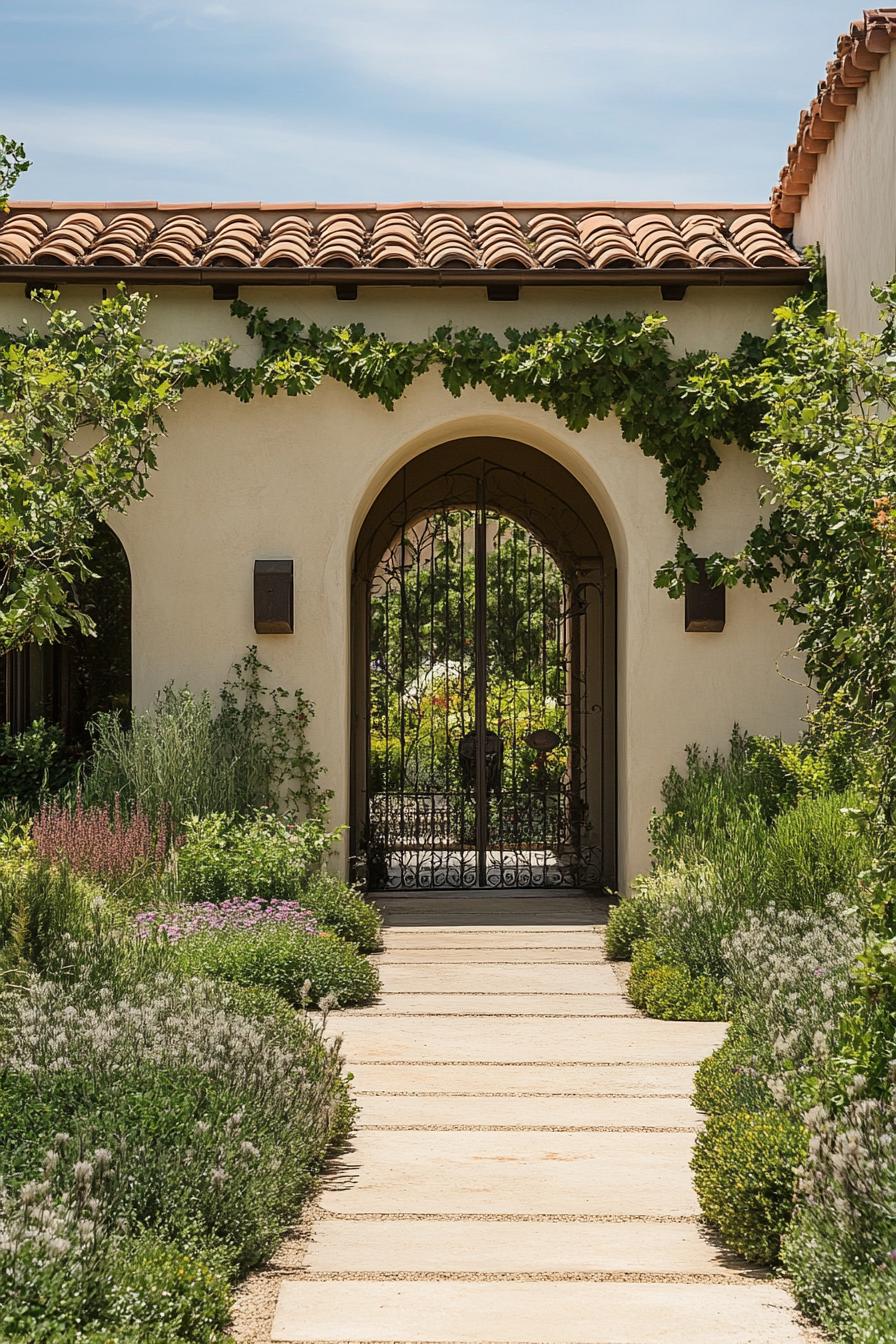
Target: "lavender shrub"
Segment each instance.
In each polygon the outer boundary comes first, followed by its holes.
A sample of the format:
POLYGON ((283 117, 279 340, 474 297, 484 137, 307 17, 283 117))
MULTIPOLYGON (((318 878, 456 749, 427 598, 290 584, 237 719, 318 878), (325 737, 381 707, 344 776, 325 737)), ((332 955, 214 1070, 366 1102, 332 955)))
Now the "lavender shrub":
POLYGON ((771 908, 751 915, 725 945, 730 995, 736 1004, 740 1032, 753 1045, 753 1066, 762 1075, 774 1101, 798 1118, 816 1101, 837 1040, 839 1022, 854 993, 853 970, 863 945, 858 913, 843 897, 830 896, 826 913, 771 908))

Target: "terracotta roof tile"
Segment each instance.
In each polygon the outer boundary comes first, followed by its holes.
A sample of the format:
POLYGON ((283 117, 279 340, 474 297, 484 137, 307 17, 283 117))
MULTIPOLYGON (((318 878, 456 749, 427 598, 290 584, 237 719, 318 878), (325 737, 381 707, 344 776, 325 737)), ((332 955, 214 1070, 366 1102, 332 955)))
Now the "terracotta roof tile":
POLYGON ((90 266, 126 273, 133 268, 258 270, 283 268, 364 271, 403 269, 420 271, 503 270, 536 272, 671 269, 696 271, 799 267, 799 258, 770 221, 767 208, 719 206, 685 207, 563 205, 558 203, 510 208, 501 205, 297 206, 97 204, 89 209, 55 204, 15 203, 0 221, 0 267, 64 266, 85 273, 90 266))
POLYGON ((694 259, 688 250, 681 232, 666 214, 644 214, 630 223, 629 227, 639 252, 648 266, 657 268, 680 267, 693 267, 694 259))
POLYGON ((595 268, 619 268, 640 266, 644 264, 639 254, 633 238, 623 221, 616 216, 601 212, 584 215, 577 222, 577 230, 585 251, 595 268))
POLYGON ((810 105, 800 113, 796 139, 789 148, 787 158, 771 197, 771 223, 782 229, 791 229, 803 198, 808 194, 819 160, 836 133, 836 127, 846 119, 849 107, 855 105, 859 92, 896 40, 896 8, 866 9, 862 18, 851 25, 849 31, 839 37, 834 59, 828 63, 825 74, 810 105))

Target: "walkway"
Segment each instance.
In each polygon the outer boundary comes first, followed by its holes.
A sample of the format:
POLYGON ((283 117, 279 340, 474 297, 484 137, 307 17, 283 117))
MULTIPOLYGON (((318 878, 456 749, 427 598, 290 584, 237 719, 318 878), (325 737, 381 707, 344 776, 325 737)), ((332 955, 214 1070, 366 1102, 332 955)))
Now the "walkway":
POLYGON ((288 1244, 277 1265, 279 1288, 272 1328, 255 1338, 278 1341, 375 1341, 465 1344, 790 1344, 806 1340, 784 1288, 743 1268, 701 1230, 687 1161, 699 1119, 688 1099, 695 1065, 724 1034, 719 1024, 661 1023, 640 1017, 622 995, 615 970, 603 955, 604 904, 574 895, 533 896, 404 897, 385 901, 386 949, 379 959, 385 994, 371 1009, 334 1015, 362 1110, 352 1144, 326 1182, 308 1240, 288 1244))

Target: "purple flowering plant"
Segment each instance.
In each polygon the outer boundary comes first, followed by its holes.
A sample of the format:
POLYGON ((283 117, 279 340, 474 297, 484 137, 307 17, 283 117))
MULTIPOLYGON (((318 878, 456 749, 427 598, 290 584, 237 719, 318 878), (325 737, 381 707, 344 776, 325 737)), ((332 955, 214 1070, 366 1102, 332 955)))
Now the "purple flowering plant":
POLYGON ((286 925, 309 934, 319 933, 314 915, 296 900, 282 899, 265 900, 261 899, 231 898, 220 902, 200 902, 172 910, 146 910, 136 916, 135 925, 138 936, 145 939, 160 934, 173 943, 198 933, 245 931, 265 925, 286 925))

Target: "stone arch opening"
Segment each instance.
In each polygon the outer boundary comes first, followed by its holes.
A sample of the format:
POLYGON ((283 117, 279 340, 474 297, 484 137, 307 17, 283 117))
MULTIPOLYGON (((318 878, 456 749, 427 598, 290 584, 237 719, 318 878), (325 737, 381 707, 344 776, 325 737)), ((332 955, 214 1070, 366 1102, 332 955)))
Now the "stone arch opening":
POLYGON ((565 467, 536 448, 511 439, 467 436, 424 451, 394 474, 370 507, 355 547, 352 592, 353 670, 351 842, 358 877, 372 890, 613 887, 616 876, 616 565, 610 534, 592 497, 565 467))

